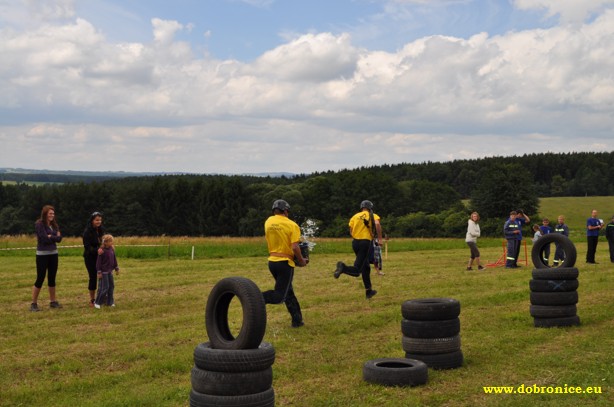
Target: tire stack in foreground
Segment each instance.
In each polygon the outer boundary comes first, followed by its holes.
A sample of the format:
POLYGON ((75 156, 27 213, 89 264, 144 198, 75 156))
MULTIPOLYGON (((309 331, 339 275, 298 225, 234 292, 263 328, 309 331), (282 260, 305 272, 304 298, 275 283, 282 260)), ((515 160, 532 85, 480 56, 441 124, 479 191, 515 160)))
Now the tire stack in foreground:
POLYGON ((580 325, 580 319, 577 312, 578 295, 577 290, 579 285, 578 278, 579 272, 575 265, 577 254, 576 248, 571 240, 562 234, 550 233, 539 238, 535 243, 532 249, 531 255, 534 268, 532 272, 532 279, 529 283, 530 291, 530 314, 534 319, 534 327, 559 327, 580 325), (544 249, 553 243, 556 245, 558 257, 563 259, 559 267, 550 267, 545 259, 544 249))
POLYGON ((275 359, 275 351, 270 343, 262 342, 266 328, 266 307, 260 290, 255 283, 248 279, 240 277, 231 277, 220 280, 213 288, 207 300, 205 322, 209 342, 199 344, 194 351, 194 366, 191 373, 192 390, 190 394, 190 407, 229 406, 271 407, 275 405, 274 391, 272 387, 272 365, 275 359), (228 315, 231 302, 235 296, 240 301, 244 319, 236 338, 229 326, 228 315))
POLYGON ((464 359, 461 349, 460 332, 460 304, 458 300, 447 298, 426 298, 405 301, 401 306, 403 319, 401 324, 403 349, 406 353, 406 358, 419 360, 423 362, 429 367, 435 369, 449 369, 461 367, 464 359))
POLYGON ((534 320, 534 327, 558 327, 579 325, 580 321, 577 311, 578 294, 577 289, 579 285, 578 278, 578 268, 570 268, 534 269, 532 272, 533 279, 529 282, 530 290, 530 313, 534 320))

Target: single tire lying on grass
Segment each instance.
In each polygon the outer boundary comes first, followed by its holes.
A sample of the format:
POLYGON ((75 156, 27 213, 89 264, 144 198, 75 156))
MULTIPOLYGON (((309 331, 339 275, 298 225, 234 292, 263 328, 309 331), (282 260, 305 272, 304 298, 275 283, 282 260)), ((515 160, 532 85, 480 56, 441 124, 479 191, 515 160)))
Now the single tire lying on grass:
POLYGON ((268 389, 272 386, 273 375, 272 368, 270 367, 261 371, 243 372, 217 372, 200 369, 194 366, 191 372, 191 379, 192 389, 197 392, 210 395, 227 396, 239 396, 260 393, 268 389))
POLYGON ((578 268, 573 267, 568 268, 544 269, 532 269, 532 278, 535 280, 573 280, 578 278, 579 274, 578 268))
POLYGON ((579 287, 579 283, 577 279, 569 280, 538 280, 532 279, 529 283, 529 287, 531 291, 538 292, 562 292, 575 291, 579 287))
POLYGON ((452 337, 434 338, 413 338, 405 336, 402 337, 402 346, 404 351, 413 354, 432 354, 449 353, 457 351, 461 349, 461 342, 460 335, 456 335, 452 337))
POLYGON ((229 277, 221 280, 214 286, 209 295, 206 306, 205 319, 206 329, 212 349, 253 349, 258 348, 264 336, 266 328, 266 308, 261 291, 253 281, 242 277, 229 277), (231 332, 228 320, 228 313, 231 301, 236 296, 241 304, 243 315, 243 321, 239 332, 236 337, 231 332))
POLYGON ((580 325, 580 320, 579 316, 575 315, 575 316, 562 317, 556 318, 534 318, 534 326, 537 327, 547 328, 552 327, 558 327, 575 326, 580 325))
POLYGON ((462 351, 458 349, 458 351, 448 353, 430 354, 419 354, 406 352, 406 357, 411 359, 415 359, 419 360, 423 362, 430 368, 438 370, 441 369, 451 369, 461 367, 463 363, 464 359, 462 351))
POLYGON ((458 335, 460 331, 460 320, 457 316, 456 318, 447 320, 422 321, 403 319, 401 323, 401 329, 404 336, 415 338, 443 338, 452 337, 458 335))
POLYGON ((533 305, 575 305, 578 301, 578 295, 577 291, 571 291, 567 292, 530 292, 530 303, 533 305))
POLYGON ((260 393, 235 396, 221 396, 205 394, 192 390, 190 394, 190 407, 209 407, 213 406, 226 407, 274 407, 275 403, 275 397, 273 388, 270 388, 260 393))
POLYGON ((460 313, 460 303, 458 300, 450 298, 425 298, 421 299, 408 300, 402 303, 401 309, 403 318, 410 320, 448 320, 458 317, 460 313))
POLYGON ((531 253, 531 258, 535 268, 538 269, 546 269, 551 268, 543 259, 544 248, 548 245, 554 243, 560 247, 566 255, 559 267, 568 268, 573 267, 576 262, 577 252, 574 244, 568 237, 559 233, 550 233, 540 237, 534 244, 531 253))
POLYGON ((271 344, 267 342, 263 342, 255 349, 245 349, 233 350, 213 349, 209 342, 198 344, 194 351, 194 363, 198 368, 211 371, 224 372, 245 372, 260 371, 268 368, 272 366, 275 360, 275 350, 271 344))
POLYGON ((530 305, 530 313, 532 317, 539 318, 552 318, 571 317, 576 316, 577 312, 577 305, 530 305))
POLYGON ((388 386, 415 386, 425 384, 428 379, 428 369, 426 364, 418 360, 414 360, 405 358, 381 358, 367 361, 363 366, 363 379, 368 382, 388 386))

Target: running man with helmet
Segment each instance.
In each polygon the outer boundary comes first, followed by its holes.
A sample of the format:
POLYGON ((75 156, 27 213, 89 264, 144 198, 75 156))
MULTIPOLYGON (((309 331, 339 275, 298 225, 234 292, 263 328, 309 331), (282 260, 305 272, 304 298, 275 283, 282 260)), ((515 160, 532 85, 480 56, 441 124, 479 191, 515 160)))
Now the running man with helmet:
POLYGON ((338 279, 341 274, 347 274, 354 277, 362 276, 363 281, 366 291, 366 298, 369 299, 376 295, 377 291, 372 289, 370 274, 369 254, 373 249, 374 240, 377 235, 379 243, 383 241, 382 236, 382 229, 380 223, 380 218, 377 214, 373 213, 373 202, 365 200, 360 203, 360 212, 356 213, 349 221, 349 227, 352 238, 352 247, 356 257, 354 266, 347 266, 343 262, 339 261, 333 276, 338 279))
POLYGON ((269 270, 275 280, 275 286, 273 290, 262 292, 266 304, 279 304, 284 302, 292 319, 292 327, 300 327, 304 325, 300 305, 293 290, 292 284, 295 264, 303 268, 308 262, 302 255, 299 245, 300 235, 300 228, 296 223, 288 218, 290 206, 285 200, 275 200, 272 207, 273 215, 266 220, 264 227, 269 254, 268 263, 269 270))

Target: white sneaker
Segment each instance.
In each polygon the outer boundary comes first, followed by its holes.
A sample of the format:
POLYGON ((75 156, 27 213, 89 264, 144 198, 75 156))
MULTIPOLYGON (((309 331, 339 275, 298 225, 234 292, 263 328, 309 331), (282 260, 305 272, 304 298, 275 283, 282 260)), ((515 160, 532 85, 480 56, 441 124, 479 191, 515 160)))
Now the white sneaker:
POLYGON ((101 309, 101 306, 99 304, 95 303, 94 302, 94 307, 97 309, 101 309))
POLYGON ((111 303, 111 307, 115 307, 115 306, 114 302, 112 305, 111 303))

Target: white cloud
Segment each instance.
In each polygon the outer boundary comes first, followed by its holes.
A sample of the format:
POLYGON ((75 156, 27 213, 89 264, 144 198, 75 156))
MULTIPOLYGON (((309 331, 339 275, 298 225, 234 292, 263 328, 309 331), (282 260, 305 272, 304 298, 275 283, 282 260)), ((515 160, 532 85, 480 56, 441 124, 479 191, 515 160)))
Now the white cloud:
POLYGON ((614 0, 513 0, 514 5, 521 10, 540 9, 546 9, 548 17, 558 15, 564 23, 582 22, 589 16, 594 13, 601 10, 606 6, 614 4, 614 0))
MULTIPOLYGON (((583 24, 513 32, 495 36, 481 33, 468 38, 430 36, 406 43, 394 53, 355 47, 349 34, 314 33, 298 36, 263 54, 252 63, 196 56, 189 44, 175 40, 179 31, 193 28, 173 20, 152 19, 153 42, 112 44, 92 23, 78 17, 68 21, 48 22, 31 29, 0 28, 0 93, 2 166, 72 169, 106 169, 209 172, 314 171, 407 161, 438 160, 543 151, 614 150, 611 134, 614 129, 614 93, 612 40, 614 36, 614 10, 608 9, 583 24), (110 159, 103 164, 91 159, 93 151, 110 159), (56 154, 69 158, 58 163, 56 154)), ((547 2, 517 0, 517 7, 536 7, 547 2)), ((553 1, 546 6, 563 14, 553 1)), ((592 11, 603 2, 592 2, 592 11)))

